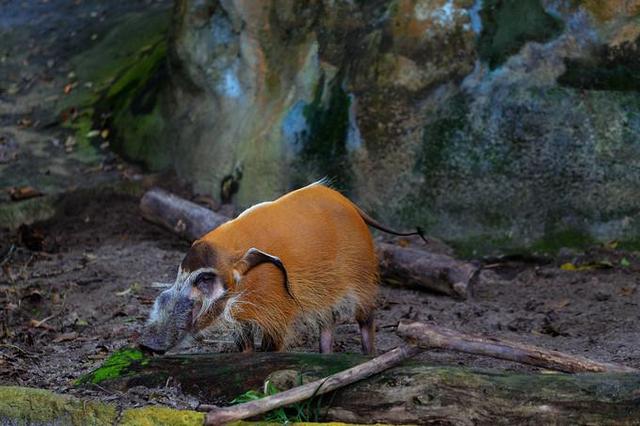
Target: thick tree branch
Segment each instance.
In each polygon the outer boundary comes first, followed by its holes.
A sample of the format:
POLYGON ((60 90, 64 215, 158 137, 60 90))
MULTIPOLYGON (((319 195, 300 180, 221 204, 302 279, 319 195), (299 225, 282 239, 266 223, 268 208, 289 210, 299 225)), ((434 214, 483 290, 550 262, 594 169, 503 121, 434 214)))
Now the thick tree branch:
POLYGON ((582 357, 506 340, 469 335, 433 325, 417 322, 405 322, 399 324, 397 330, 398 334, 410 343, 415 344, 424 349, 444 349, 492 357, 536 366, 548 369, 572 373, 585 372, 637 372, 637 369, 618 364, 595 361, 582 357))

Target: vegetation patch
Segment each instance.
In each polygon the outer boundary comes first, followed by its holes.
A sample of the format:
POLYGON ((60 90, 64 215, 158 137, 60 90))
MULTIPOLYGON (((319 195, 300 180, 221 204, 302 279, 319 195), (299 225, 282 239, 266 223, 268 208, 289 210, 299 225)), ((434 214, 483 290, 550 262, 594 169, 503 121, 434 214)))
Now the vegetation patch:
POLYGON ((95 151, 100 143, 108 140, 114 150, 130 160, 141 162, 153 170, 164 168, 168 163, 168 153, 157 142, 163 140, 164 125, 159 105, 160 86, 166 81, 165 68, 167 37, 170 15, 167 10, 133 14, 125 17, 92 48, 77 55, 72 61, 77 81, 76 87, 63 99, 59 106, 64 126, 73 130, 80 153, 95 151), (92 130, 105 136, 91 138, 92 130))
MULTIPOLYGON (((317 421, 322 407, 322 395, 317 397, 296 403, 289 406, 278 408, 265 414, 263 420, 267 422, 273 422, 279 424, 284 424, 304 422, 317 421)), ((260 391, 250 390, 240 395, 230 402, 232 404, 239 404, 258 400, 268 396, 274 395, 280 392, 274 384, 269 381, 265 383, 264 391, 260 391)), ((302 376, 300 373, 298 385, 302 385, 302 376)))
POLYGON ((160 41, 140 54, 140 60, 124 72, 112 85, 105 96, 98 104, 99 115, 111 117, 105 122, 105 127, 112 128, 114 140, 113 148, 128 159, 144 163, 150 170, 159 170, 169 166, 169 148, 161 144, 165 129, 164 118, 161 112, 160 99, 164 89, 164 84, 167 80, 166 65, 166 41, 160 41))
POLYGON ((485 0, 480 14, 483 24, 483 28, 478 41, 479 56, 488 63, 493 69, 505 62, 508 57, 516 53, 529 41, 546 42, 555 38, 563 32, 564 26, 562 21, 546 12, 539 0, 485 0))
POLYGON ((351 102, 349 95, 343 90, 337 77, 325 87, 325 77, 323 76, 318 83, 312 102, 304 108, 303 114, 308 124, 308 131, 303 137, 303 147, 301 151, 301 158, 303 163, 312 164, 320 175, 331 177, 339 188, 348 188, 351 180, 350 178, 346 144, 349 124, 349 110, 351 102), (325 90, 329 91, 325 96, 325 90))
POLYGON ((543 253, 555 254, 559 249, 568 247, 582 249, 584 249, 596 245, 597 241, 588 233, 578 229, 569 228, 565 229, 552 230, 545 232, 545 236, 531 246, 531 250, 543 253))
POLYGON ((111 355, 100 368, 80 378, 76 382, 76 384, 83 384, 90 383, 97 384, 110 379, 121 377, 124 371, 134 363, 143 365, 148 361, 140 350, 128 348, 123 348, 111 355))
POLYGON ((153 406, 130 409, 125 410, 119 424, 123 426, 152 426, 161 425, 184 426, 198 426, 204 423, 205 413, 186 410, 178 410, 165 407, 153 406))

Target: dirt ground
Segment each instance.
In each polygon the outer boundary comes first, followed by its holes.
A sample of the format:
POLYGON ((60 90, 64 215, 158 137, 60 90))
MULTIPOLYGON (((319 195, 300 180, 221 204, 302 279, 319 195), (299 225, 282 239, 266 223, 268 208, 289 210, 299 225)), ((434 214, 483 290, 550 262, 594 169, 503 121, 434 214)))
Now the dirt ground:
MULTIPOLYGON (((132 406, 156 403, 193 409, 199 401, 172 387, 151 390, 135 388, 124 394, 111 392, 101 388, 74 388, 73 380, 95 368, 115 349, 131 344, 144 322, 158 289, 154 282, 171 282, 188 244, 140 218, 136 196, 106 190, 92 193, 82 192, 66 196, 61 214, 51 220, 12 232, 2 230, 0 293, 0 384, 38 387, 132 406)), ((428 321, 457 330, 510 339, 606 361, 614 361, 640 367, 640 352, 634 343, 640 339, 639 303, 640 263, 637 255, 599 246, 585 254, 564 253, 563 257, 544 264, 491 260, 480 273, 472 299, 464 302, 424 292, 382 286, 376 320, 378 328, 377 344, 380 351, 385 351, 400 343, 392 328, 401 318, 428 321), (607 269, 564 270, 559 266, 567 261, 577 265, 596 265, 607 269)), ((432 350, 420 356, 426 362, 436 364, 456 364, 473 367, 526 370, 530 368, 491 359, 432 350)), ((336 351, 359 352, 359 339, 356 324, 343 324, 337 328, 336 351)), ((202 342, 181 351, 234 350, 228 336, 211 343, 202 342)), ((318 345, 312 332, 290 350, 315 351, 318 345)))

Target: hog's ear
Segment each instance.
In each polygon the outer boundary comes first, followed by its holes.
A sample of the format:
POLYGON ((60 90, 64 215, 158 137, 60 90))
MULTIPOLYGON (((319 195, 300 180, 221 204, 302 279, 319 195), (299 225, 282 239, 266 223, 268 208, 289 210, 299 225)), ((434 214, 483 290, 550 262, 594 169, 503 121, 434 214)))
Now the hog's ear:
POLYGON ((282 272, 284 279, 284 285, 287 292, 291 298, 294 298, 290 290, 288 279, 287 271, 281 260, 277 257, 264 252, 255 248, 250 248, 234 266, 233 270, 233 274, 236 284, 241 281, 244 276, 253 268, 263 263, 270 263, 277 267, 282 272))

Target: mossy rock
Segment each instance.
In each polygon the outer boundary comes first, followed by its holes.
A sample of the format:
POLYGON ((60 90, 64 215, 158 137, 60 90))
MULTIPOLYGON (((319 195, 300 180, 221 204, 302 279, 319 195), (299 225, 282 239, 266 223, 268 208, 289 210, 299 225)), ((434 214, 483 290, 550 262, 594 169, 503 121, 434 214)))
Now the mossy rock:
POLYGON ((198 412, 186 410, 177 410, 169 408, 157 406, 151 406, 140 408, 128 409, 124 411, 119 424, 123 426, 154 426, 161 425, 182 426, 203 425, 205 414, 198 412))
POLYGON ((23 425, 72 425, 76 426, 95 425, 113 425, 117 417, 117 412, 114 406, 91 401, 82 401, 72 397, 59 395, 47 390, 18 387, 0 387, 0 424, 23 425))
MULTIPOLYGON (((10 387, 0 387, 0 424, 16 426, 28 425, 93 426, 107 425, 134 426, 199 426, 204 423, 205 413, 188 410, 180 410, 158 406, 124 409, 120 415, 115 406, 94 401, 87 401, 41 389, 8 386, 10 387)), ((237 421, 229 424, 233 426, 270 425, 275 423, 237 421)), ((296 423, 301 425, 340 426, 348 424, 345 423, 296 423)))

